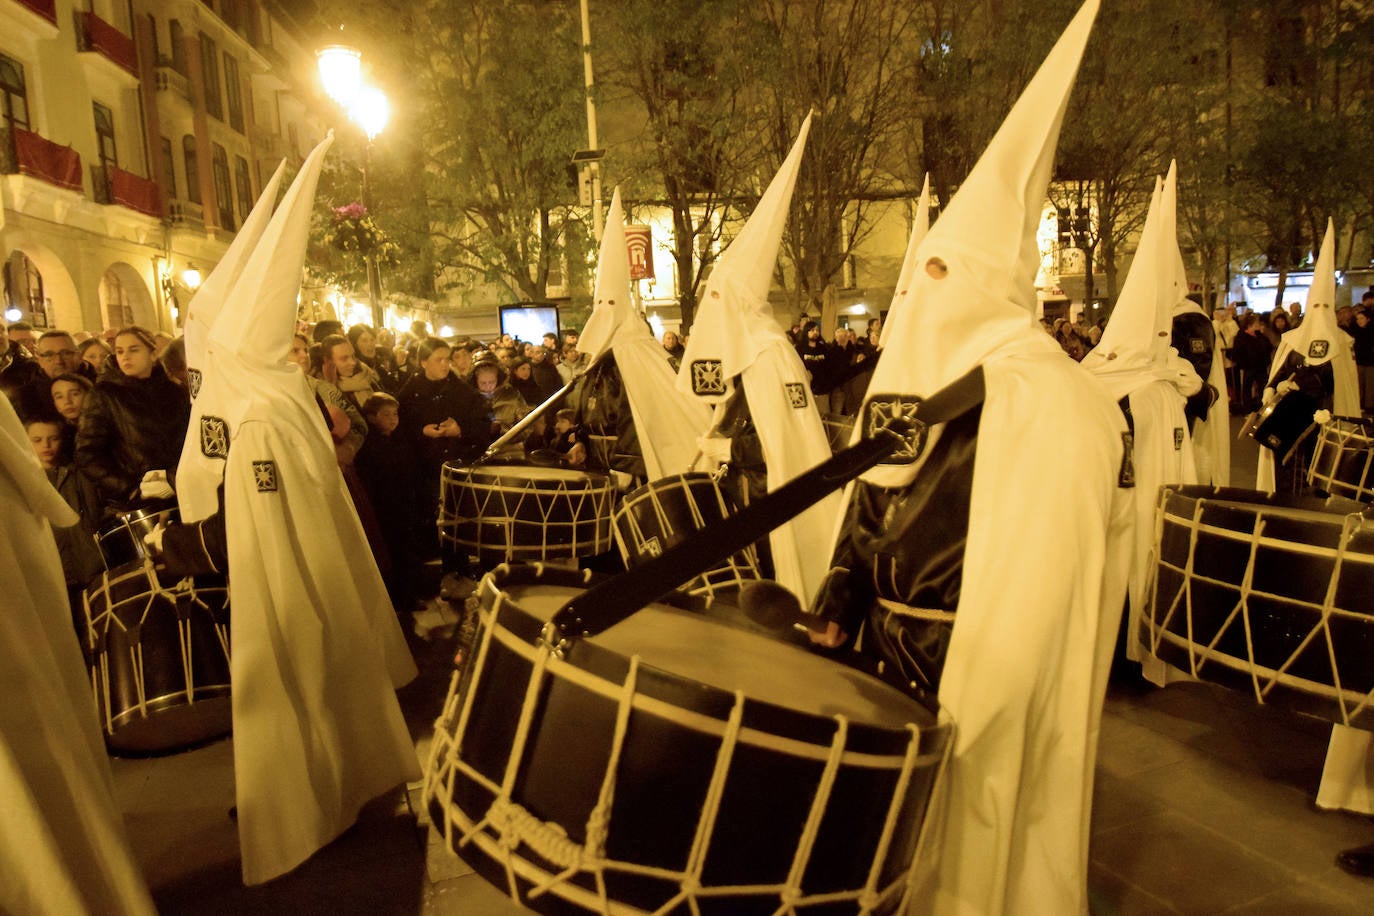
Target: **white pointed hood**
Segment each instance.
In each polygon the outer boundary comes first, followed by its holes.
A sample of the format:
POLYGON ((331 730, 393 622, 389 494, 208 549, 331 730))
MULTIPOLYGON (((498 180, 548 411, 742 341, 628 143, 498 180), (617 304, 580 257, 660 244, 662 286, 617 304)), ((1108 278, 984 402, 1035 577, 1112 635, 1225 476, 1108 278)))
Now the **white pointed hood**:
POLYGON ((184 331, 187 365, 191 380, 190 389, 193 400, 197 397, 204 372, 210 330, 221 312, 249 257, 256 248, 271 217, 285 170, 283 159, 261 193, 252 210, 223 256, 188 303, 184 331))
POLYGON ((1099 343, 1081 363, 1106 385, 1114 398, 1119 399, 1159 378, 1159 370, 1166 364, 1171 336, 1171 316, 1177 280, 1177 244, 1165 237, 1167 230, 1162 212, 1164 201, 1163 186, 1157 181, 1135 256, 1117 302, 1099 343))
POLYGON ((316 189, 325 155, 333 140, 332 132, 310 154, 241 269, 208 335, 201 390, 195 402, 177 474, 177 493, 184 522, 203 520, 218 509, 216 490, 223 475, 228 443, 245 411, 256 401, 271 399, 280 414, 319 434, 321 449, 307 460, 334 462, 333 447, 302 371, 287 359, 296 327, 297 301, 316 189))
POLYGON ((1337 357, 1340 346, 1349 347, 1349 337, 1337 324, 1334 307, 1336 290, 1335 267, 1335 237, 1333 220, 1329 219, 1316 262, 1301 325, 1283 335, 1271 369, 1271 376, 1289 352, 1299 352, 1309 366, 1321 365, 1337 357))
POLYGON ((620 325, 639 318, 633 302, 628 254, 624 224, 624 212, 619 188, 616 187, 606 216, 596 273, 592 312, 579 337, 579 347, 591 364, 610 347, 612 338, 620 325))
MULTIPOLYGON (((1034 282, 1040 259, 1036 236, 1064 114, 1099 2, 1088 0, 1067 26, 967 178, 917 247, 913 277, 898 306, 889 315, 883 338, 901 349, 903 359, 879 359, 864 407, 875 398, 896 395, 927 397, 960 377, 1012 342, 1023 341, 1033 321, 1036 301, 1034 282)), ((882 486, 903 486, 913 479, 918 465, 879 466, 866 473, 863 479, 882 486)), ((1054 346, 1047 336, 1041 341, 1020 343, 1016 346, 1054 346)))
POLYGON ((907 359, 880 361, 870 388, 879 391, 903 391, 928 396, 981 363, 997 346, 1021 333, 1032 322, 1036 300, 1033 282, 1041 258, 1034 233, 1039 223, 1062 120, 1099 0, 1089 0, 1071 21, 969 175, 918 247, 915 278, 907 293, 914 307, 901 311, 902 327, 889 327, 891 339, 901 341, 907 359), (900 377, 890 377, 901 367, 900 377))
POLYGON ((593 312, 581 334, 579 344, 592 363, 608 352, 612 353, 629 401, 648 480, 688 471, 697 449, 695 436, 709 423, 709 406, 676 390, 676 377, 665 351, 633 304, 623 205, 620 192, 616 187, 606 219, 596 278, 593 312))
POLYGON ((677 383, 680 391, 711 401, 723 400, 729 389, 725 383, 746 370, 769 343, 785 336, 773 316, 768 294, 811 120, 808 113, 791 150, 740 233, 732 241, 720 257, 707 280, 685 350, 677 383))
POLYGON ((914 217, 910 237, 904 254, 887 319, 880 337, 880 345, 885 345, 894 314, 903 307, 916 276, 917 264, 917 254, 921 243, 928 233, 930 204, 929 189, 929 174, 926 173, 914 217))

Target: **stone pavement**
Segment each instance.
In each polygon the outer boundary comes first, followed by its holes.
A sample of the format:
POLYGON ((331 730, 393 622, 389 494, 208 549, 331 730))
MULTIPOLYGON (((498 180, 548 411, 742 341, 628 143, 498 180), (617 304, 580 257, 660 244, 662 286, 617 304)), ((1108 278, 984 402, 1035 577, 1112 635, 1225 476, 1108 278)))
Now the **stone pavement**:
MULTIPOLYGON (((1374 881, 1350 877, 1334 866, 1333 855, 1346 846, 1374 842, 1374 819, 1319 811, 1313 805, 1329 728, 1320 721, 1257 705, 1241 694, 1202 684, 1179 684, 1164 690, 1114 685, 1106 703, 1094 803, 1090 885, 1093 914, 1353 914, 1374 912, 1374 881)), ((232 740, 226 739, 198 749, 159 758, 114 760, 116 783, 131 838, 161 912, 172 914, 442 914, 492 916, 522 911, 433 842, 414 786, 370 804, 354 827, 296 871, 263 887, 245 889, 240 882, 236 827, 226 814, 233 801, 232 740)), ((448 685, 454 641, 452 612, 440 603, 420 619, 426 639, 410 634, 422 674, 399 694, 422 758, 448 685)), ((1253 482, 1254 444, 1237 444, 1234 481, 1243 486, 1253 482)))

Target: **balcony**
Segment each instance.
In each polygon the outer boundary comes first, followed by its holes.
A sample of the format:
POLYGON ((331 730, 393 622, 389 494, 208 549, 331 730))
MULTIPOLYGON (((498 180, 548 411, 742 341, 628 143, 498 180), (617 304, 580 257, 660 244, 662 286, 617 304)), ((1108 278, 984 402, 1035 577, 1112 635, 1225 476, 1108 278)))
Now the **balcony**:
POLYGON ((0 0, 0 32, 7 32, 17 37, 26 37, 32 40, 50 40, 58 37, 60 32, 57 23, 55 0, 0 0))
POLYGON ((166 215, 168 220, 176 227, 191 227, 203 230, 204 225, 202 205, 189 201, 178 199, 167 200, 166 215))
POLYGON ((249 138, 257 158, 264 160, 269 160, 274 163, 286 157, 286 145, 280 134, 263 127, 254 127, 250 129, 249 138))
POLYGON ((174 92, 189 102, 191 98, 191 90, 188 78, 171 66, 160 64, 155 71, 156 87, 158 91, 174 92))
POLYGON ((106 167, 91 166, 92 185, 96 202, 100 204, 121 206, 158 219, 162 218, 161 194, 156 182, 111 165, 106 167))
POLYGON ((112 80, 124 88, 135 88, 138 83, 137 57, 133 40, 91 12, 78 12, 76 16, 78 55, 90 76, 94 77, 96 86, 102 81, 112 80))
POLYGON ((69 146, 61 146, 31 131, 16 127, 0 129, 0 173, 25 175, 59 187, 80 192, 83 187, 80 155, 69 146))

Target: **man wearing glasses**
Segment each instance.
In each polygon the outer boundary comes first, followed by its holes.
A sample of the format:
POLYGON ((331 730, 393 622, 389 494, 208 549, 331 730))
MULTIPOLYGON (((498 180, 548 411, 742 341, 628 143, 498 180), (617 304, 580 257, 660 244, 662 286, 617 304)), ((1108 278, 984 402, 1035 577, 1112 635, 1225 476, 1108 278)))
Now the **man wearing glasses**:
POLYGON ((51 391, 51 381, 64 374, 76 373, 85 375, 79 369, 84 364, 77 351, 74 338, 65 331, 52 330, 41 333, 35 344, 35 361, 39 369, 13 396, 18 411, 23 417, 52 412, 54 406, 51 391))
POLYGON ((63 374, 79 372, 82 362, 79 357, 74 338, 65 331, 52 330, 43 333, 37 340, 35 353, 40 365, 49 380, 63 374))

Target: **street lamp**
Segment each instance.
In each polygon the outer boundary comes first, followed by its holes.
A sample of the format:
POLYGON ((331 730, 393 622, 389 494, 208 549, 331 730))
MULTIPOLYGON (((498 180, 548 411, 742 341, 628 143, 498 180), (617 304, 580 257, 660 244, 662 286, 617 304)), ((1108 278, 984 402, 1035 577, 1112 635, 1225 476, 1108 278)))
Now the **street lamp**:
MULTIPOLYGON (((367 138, 362 168, 362 204, 371 213, 368 171, 373 140, 385 128, 390 111, 387 99, 378 88, 363 85, 361 75, 361 55, 358 49, 335 43, 317 52, 318 70, 326 93, 348 112, 349 116, 364 132, 367 138)), ((386 325, 381 293, 380 275, 374 252, 365 255, 373 327, 379 330, 386 325)))
POLYGON ((317 62, 321 80, 327 94, 336 102, 346 109, 353 103, 361 88, 361 55, 358 50, 345 45, 335 44, 326 47, 317 52, 317 62))

